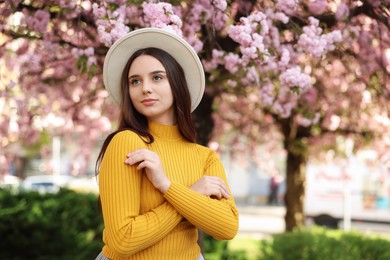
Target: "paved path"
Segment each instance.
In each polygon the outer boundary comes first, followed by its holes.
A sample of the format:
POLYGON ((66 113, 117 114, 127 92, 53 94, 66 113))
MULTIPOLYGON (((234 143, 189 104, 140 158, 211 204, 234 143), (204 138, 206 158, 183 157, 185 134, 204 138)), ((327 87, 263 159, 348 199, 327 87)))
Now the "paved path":
MULTIPOLYGON (((240 214, 238 235, 243 236, 247 236, 261 239, 269 236, 273 234, 283 233, 285 230, 285 224, 284 220, 285 210, 284 206, 266 206, 242 205, 238 204, 237 207, 240 214)), ((352 229, 368 234, 376 234, 390 237, 390 224, 366 223, 352 222, 352 229)), ((342 230, 343 225, 342 221, 339 225, 342 230)))
POLYGON ((284 216, 285 214, 285 208, 276 206, 254 206, 238 205, 238 210, 240 214, 239 223, 239 230, 238 235, 255 237, 256 238, 262 238, 270 235, 284 232, 285 228, 284 216))

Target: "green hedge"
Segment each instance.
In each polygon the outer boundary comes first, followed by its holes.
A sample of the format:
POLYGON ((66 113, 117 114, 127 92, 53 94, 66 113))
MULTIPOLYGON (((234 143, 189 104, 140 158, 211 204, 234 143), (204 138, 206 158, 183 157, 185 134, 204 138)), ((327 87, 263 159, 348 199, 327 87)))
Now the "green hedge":
POLYGON ((235 251, 229 250, 228 245, 230 241, 220 240, 216 240, 209 235, 204 233, 203 236, 203 240, 204 258, 207 260, 247 260, 247 257, 244 251, 235 251))
POLYGON ((69 190, 62 190, 58 193, 54 194, 40 194, 37 192, 13 192, 9 190, 0 190, 0 232, 1 236, 0 251, 0 259, 16 260, 37 259, 94 259, 100 251, 102 246, 101 238, 103 226, 101 216, 99 216, 97 206, 97 196, 94 194, 77 193, 69 190))
POLYGON ((380 237, 367 236, 363 234, 354 231, 348 232, 344 232, 340 230, 333 230, 317 227, 307 229, 302 229, 292 232, 275 235, 271 238, 260 242, 261 257, 258 259, 267 260, 286 260, 290 259, 309 260, 321 260, 325 259, 340 260, 381 260, 390 259, 390 241, 380 237))

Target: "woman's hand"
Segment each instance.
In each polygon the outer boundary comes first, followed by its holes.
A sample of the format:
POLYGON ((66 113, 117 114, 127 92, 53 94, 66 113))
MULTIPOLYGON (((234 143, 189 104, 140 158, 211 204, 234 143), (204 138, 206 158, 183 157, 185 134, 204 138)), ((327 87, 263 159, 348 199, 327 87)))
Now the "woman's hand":
POLYGON ((149 180, 156 189, 160 190, 163 194, 167 192, 171 183, 171 182, 166 175, 164 171, 162 166, 161 161, 157 153, 154 152, 147 149, 138 149, 128 154, 125 163, 131 165, 137 165, 137 170, 144 170, 149 180))
POLYGON ((214 176, 204 176, 196 182, 191 186, 190 185, 190 189, 204 195, 212 197, 215 197, 219 199, 225 198, 229 198, 230 196, 229 191, 226 185, 223 180, 218 177, 214 176))

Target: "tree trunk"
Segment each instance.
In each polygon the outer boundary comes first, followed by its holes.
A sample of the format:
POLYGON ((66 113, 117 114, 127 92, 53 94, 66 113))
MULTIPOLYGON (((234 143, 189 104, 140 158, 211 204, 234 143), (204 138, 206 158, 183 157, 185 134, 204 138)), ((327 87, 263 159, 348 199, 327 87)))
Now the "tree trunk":
POLYGON ((294 122, 293 117, 284 119, 278 120, 280 126, 284 137, 284 147, 287 152, 286 167, 286 192, 284 198, 286 209, 285 221, 286 231, 291 231, 300 226, 304 225, 305 216, 304 215, 304 201, 306 181, 306 165, 308 158, 308 151, 307 140, 310 135, 310 129, 298 126, 294 122))
POLYGON ((197 134, 197 143, 202 145, 207 146, 211 138, 213 132, 214 126, 214 122, 212 116, 212 108, 214 97, 207 93, 205 93, 199 105, 195 110, 192 115, 197 134))
POLYGON ((286 191, 284 199, 286 207, 286 213, 285 217, 286 231, 291 231, 295 228, 304 225, 304 198, 305 194, 306 174, 306 165, 307 159, 305 155, 299 154, 293 154, 295 153, 287 149, 286 176, 286 191))
POLYGON ((14 162, 15 164, 15 175, 18 177, 23 180, 26 177, 25 174, 26 158, 18 157, 17 156, 14 162))

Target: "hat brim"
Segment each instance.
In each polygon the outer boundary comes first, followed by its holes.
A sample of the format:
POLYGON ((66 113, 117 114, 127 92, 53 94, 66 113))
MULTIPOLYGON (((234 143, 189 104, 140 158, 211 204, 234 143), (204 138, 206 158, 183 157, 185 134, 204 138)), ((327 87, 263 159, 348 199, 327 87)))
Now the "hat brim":
POLYGON ((109 50, 105 58, 103 69, 103 77, 105 86, 113 100, 120 106, 121 100, 120 88, 122 72, 128 60, 134 52, 140 49, 152 47, 162 49, 168 53, 180 64, 184 71, 191 98, 191 111, 195 110, 202 98, 205 86, 205 78, 202 64, 195 50, 186 41, 175 34, 158 28, 143 28, 131 32, 116 41, 109 50))

